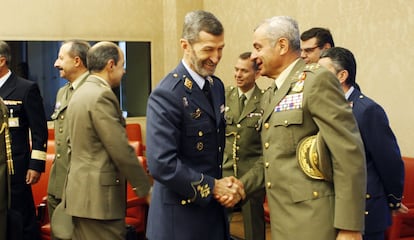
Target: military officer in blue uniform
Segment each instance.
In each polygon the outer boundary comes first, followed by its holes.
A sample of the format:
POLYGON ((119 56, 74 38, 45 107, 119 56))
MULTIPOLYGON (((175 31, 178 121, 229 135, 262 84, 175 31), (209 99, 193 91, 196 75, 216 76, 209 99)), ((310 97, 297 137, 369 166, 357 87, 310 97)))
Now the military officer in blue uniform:
POLYGON ((0 239, 6 239, 7 227, 7 211, 9 199, 8 194, 8 171, 6 149, 6 136, 8 129, 8 122, 7 117, 8 111, 6 106, 5 106, 3 101, 0 96, 0 239))
POLYGON ((356 61, 352 53, 347 49, 339 47, 335 47, 325 50, 322 54, 319 63, 327 68, 337 76, 340 82, 345 95, 351 106, 358 125, 365 148, 367 172, 367 186, 365 220, 365 232, 363 238, 365 240, 383 240, 385 231, 391 223, 391 211, 407 212, 407 208, 401 202, 404 183, 404 166, 397 141, 389 125, 388 119, 385 112, 381 106, 360 92, 359 88, 355 81, 356 71, 356 61))
MULTIPOLYGON (((262 150, 260 134, 258 130, 258 122, 262 115, 262 109, 260 106, 260 100, 264 92, 257 86, 255 82, 259 75, 256 64, 250 60, 251 52, 244 52, 238 58, 234 70, 234 74, 235 82, 237 87, 231 86, 226 89, 226 106, 225 110, 226 126, 226 144, 223 162, 223 176, 234 176, 239 178, 244 175, 255 165, 256 161, 262 161, 262 150)), ((265 239, 265 231, 264 212, 263 205, 265 192, 264 187, 257 192, 249 196, 247 201, 241 205, 241 209, 243 217, 245 240, 258 240, 265 239)))
POLYGON ((244 195, 242 188, 235 178, 221 179, 222 173, 221 165, 223 160, 223 152, 225 144, 225 125, 224 116, 225 100, 223 83, 217 77, 213 76, 215 69, 221 58, 224 45, 224 36, 222 24, 213 14, 203 11, 189 12, 185 17, 181 46, 184 51, 184 57, 177 67, 165 77, 151 94, 148 101, 147 112, 147 156, 149 170, 155 180, 150 205, 147 226, 147 239, 152 240, 220 240, 229 238, 228 225, 225 208, 215 199, 215 195, 227 195, 230 202, 234 200, 233 204, 222 203, 226 206, 232 205, 244 195))
POLYGON ((6 42, 0 40, 0 94, 9 110, 9 117, 8 121, 11 137, 12 156, 14 164, 14 175, 11 176, 11 208, 21 214, 21 218, 23 222, 23 231, 24 239, 31 240, 38 239, 38 226, 36 221, 35 208, 31 188, 31 184, 35 184, 39 181, 41 174, 45 170, 46 148, 48 134, 47 125, 43 104, 43 101, 37 83, 22 78, 11 72, 8 66, 11 60, 11 55, 10 48, 6 42), (31 137, 29 139, 29 132, 31 137))

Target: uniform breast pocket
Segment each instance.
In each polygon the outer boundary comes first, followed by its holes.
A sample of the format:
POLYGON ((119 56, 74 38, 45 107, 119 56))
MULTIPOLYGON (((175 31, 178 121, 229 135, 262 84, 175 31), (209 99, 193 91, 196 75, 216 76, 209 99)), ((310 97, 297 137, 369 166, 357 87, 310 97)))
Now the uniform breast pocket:
POLYGON ((188 152, 193 154, 197 155, 198 152, 202 152, 203 150, 207 150, 211 144, 212 139, 211 134, 214 129, 214 128, 207 119, 207 121, 206 121, 197 121, 188 125, 185 129, 186 129, 186 132, 184 141, 183 141, 185 149, 189 149, 193 150, 188 152))
POLYGON ((303 122, 303 111, 300 109, 294 109, 296 110, 291 110, 274 113, 274 117, 272 122, 273 126, 277 127, 278 126, 283 126, 287 127, 291 125, 301 125, 303 122))
POLYGON ((13 128, 14 127, 18 127, 22 126, 22 121, 23 119, 21 118, 22 112, 22 105, 20 104, 17 105, 9 106, 9 116, 8 120, 9 124, 9 127, 13 128))
POLYGON ((259 124, 260 116, 251 115, 247 115, 249 116, 244 120, 244 124, 246 127, 255 128, 255 129, 258 128, 259 124))

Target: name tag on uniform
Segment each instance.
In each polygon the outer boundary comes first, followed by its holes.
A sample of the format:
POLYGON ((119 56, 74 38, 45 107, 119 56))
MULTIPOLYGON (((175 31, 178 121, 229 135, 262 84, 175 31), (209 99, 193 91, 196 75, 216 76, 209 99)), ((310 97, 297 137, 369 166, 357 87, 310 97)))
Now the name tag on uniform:
POLYGON ((8 119, 9 127, 19 127, 19 118, 13 117, 12 117, 8 119))

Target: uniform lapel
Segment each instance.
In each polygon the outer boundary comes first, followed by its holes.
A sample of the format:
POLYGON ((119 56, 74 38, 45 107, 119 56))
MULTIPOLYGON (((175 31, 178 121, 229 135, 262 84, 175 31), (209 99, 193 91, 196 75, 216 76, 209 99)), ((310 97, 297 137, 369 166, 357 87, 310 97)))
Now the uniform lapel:
POLYGON ((12 73, 9 78, 8 78, 4 84, 0 89, 0 95, 5 101, 8 97, 8 96, 12 94, 12 93, 16 88, 16 81, 14 81, 15 75, 12 73))
MULTIPOLYGON (((255 88, 253 92, 253 93, 245 106, 243 111, 240 115, 238 121, 239 122, 246 118, 248 114, 256 110, 258 105, 260 101, 260 97, 261 91, 255 84, 255 88)), ((238 104, 238 101, 237 102, 238 104)))

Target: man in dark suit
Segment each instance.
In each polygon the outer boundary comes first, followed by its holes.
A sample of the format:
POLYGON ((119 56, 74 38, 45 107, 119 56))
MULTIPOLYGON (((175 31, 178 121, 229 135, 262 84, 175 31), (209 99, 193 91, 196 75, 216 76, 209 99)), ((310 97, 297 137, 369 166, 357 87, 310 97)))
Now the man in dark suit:
POLYGON ((317 27, 306 30, 302 33, 300 37, 301 41, 301 56, 303 60, 307 63, 317 63, 319 59, 321 53, 324 49, 328 49, 335 46, 333 38, 329 29, 317 27))
MULTIPOLYGON (((361 239, 363 228, 365 198, 365 164, 362 140, 350 108, 344 98, 336 77, 330 72, 316 64, 306 64, 300 57, 300 45, 298 25, 294 19, 286 16, 276 16, 262 22, 255 30, 253 36, 254 50, 251 57, 257 64, 261 75, 275 79, 272 87, 265 92, 260 103, 264 111, 260 127, 263 150, 262 174, 265 178, 266 194, 270 211, 270 220, 273 239, 293 240, 302 239, 322 239, 326 240, 341 239, 361 239), (298 147, 302 141, 318 134, 323 137, 330 152, 330 160, 333 179, 328 178, 330 172, 326 171, 322 176, 316 173, 316 167, 302 168, 298 147)), ((250 190, 246 181, 261 183, 261 179, 256 180, 258 175, 252 177, 247 174, 240 179, 245 184, 246 192, 249 196, 250 190)))
POLYGON ((69 157, 70 165, 61 204, 65 207, 67 214, 73 216, 73 240, 98 239, 124 240, 126 231, 125 225, 126 203, 126 180, 129 181, 138 196, 142 197, 146 196, 150 188, 148 176, 139 162, 134 150, 128 143, 125 127, 125 120, 122 116, 118 100, 111 88, 118 87, 125 72, 124 67, 124 55, 121 49, 115 44, 111 42, 99 42, 89 49, 87 56, 87 63, 90 74, 83 84, 74 92, 68 106, 67 113, 69 136, 69 157))
POLYGON ((322 54, 319 63, 335 74, 340 82, 346 98, 350 104, 358 125, 365 148, 367 172, 367 186, 364 240, 383 240, 385 231, 391 223, 391 215, 392 211, 401 212, 407 212, 407 208, 401 203, 404 183, 404 166, 397 141, 390 127, 386 114, 381 106, 360 92, 359 88, 355 81, 356 71, 356 61, 352 52, 344 48, 339 47, 335 47, 325 50, 322 54))
MULTIPOLYGON (((48 194, 47 201, 49 218, 51 219, 55 208, 61 201, 63 188, 67 173, 69 163, 68 154, 68 144, 67 146, 68 130, 66 112, 69 101, 74 91, 82 85, 89 74, 86 62, 86 56, 90 46, 88 42, 76 40, 65 41, 60 48, 57 58, 54 65, 60 71, 60 77, 67 79, 69 82, 59 89, 56 98, 55 110, 51 117, 54 122, 55 152, 55 158, 50 171, 50 175, 48 183, 48 194)), ((52 234, 52 239, 57 239, 53 236, 52 234)))
POLYGON ((8 67, 11 60, 10 48, 6 42, 0 41, 0 95, 3 99, 9 110, 9 126, 11 135, 12 147, 12 156, 14 163, 14 175, 11 176, 11 208, 21 214, 21 219, 23 223, 23 231, 24 239, 31 240, 38 239, 39 235, 35 212, 35 208, 31 188, 31 184, 35 184, 39 181, 41 174, 45 169, 46 147, 48 134, 47 125, 42 98, 38 87, 36 83, 17 76, 8 67))
MULTIPOLYGON (((264 92, 257 86, 255 82, 259 75, 256 64, 250 58, 251 52, 244 52, 238 58, 234 70, 234 75, 236 87, 231 86, 226 89, 226 106, 225 110, 226 128, 226 144, 223 161, 223 176, 233 176, 240 178, 253 167, 256 161, 262 161, 262 148, 260 134, 257 129, 259 120, 262 115, 262 110, 260 106, 260 100, 264 92)), ((265 240, 265 228, 263 202, 265 193, 264 187, 257 192, 253 194, 246 202, 241 205, 241 209, 243 217, 245 240, 265 240)))
POLYGON ((225 100, 223 82, 213 75, 222 55, 222 51, 224 47, 224 36, 222 24, 213 14, 203 11, 189 12, 185 17, 181 46, 184 51, 183 59, 175 69, 165 77, 151 94, 148 101, 147 112, 147 156, 149 170, 155 180, 148 217, 147 236, 149 240, 220 240, 229 238, 228 225, 225 208, 214 198, 216 196, 227 196, 222 205, 231 207, 245 195, 240 182, 233 177, 221 179, 222 173, 221 165, 223 160, 223 152, 225 145, 225 122, 224 118, 225 100))

